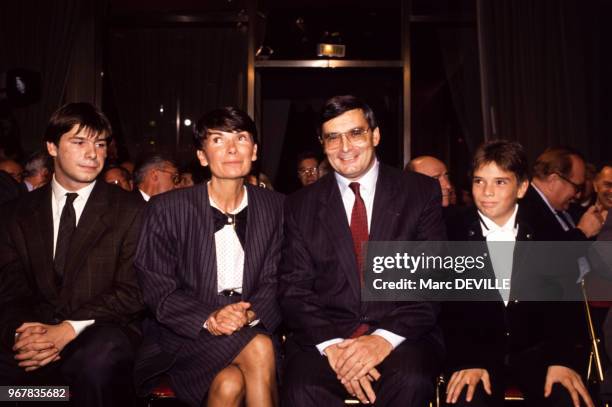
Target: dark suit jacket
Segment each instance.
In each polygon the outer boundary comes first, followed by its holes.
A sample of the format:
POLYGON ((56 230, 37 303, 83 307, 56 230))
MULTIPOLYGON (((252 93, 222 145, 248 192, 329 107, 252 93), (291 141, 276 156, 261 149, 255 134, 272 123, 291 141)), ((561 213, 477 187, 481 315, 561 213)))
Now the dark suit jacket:
POLYGON ((567 231, 564 231, 554 214, 550 210, 546 203, 532 185, 530 185, 523 199, 519 200, 519 204, 520 217, 537 233, 539 241, 586 241, 587 239, 583 232, 577 228, 571 228, 567 231))
POLYGON ((140 225, 140 213, 143 205, 130 194, 117 187, 98 181, 94 187, 84 209, 72 239, 62 286, 58 287, 54 280, 53 253, 52 189, 50 183, 21 197, 8 210, 7 221, 0 237, 0 330, 3 344, 11 347, 13 343, 15 330, 22 322, 31 321, 54 323, 63 320, 79 320, 94 319, 98 322, 109 322, 121 325, 132 338, 137 338, 139 330, 139 319, 143 306, 135 273, 132 267, 140 225))
MULTIPOLYGON (((281 265, 279 297, 285 323, 292 332, 292 340, 306 349, 332 338, 348 338, 361 323, 368 323, 372 330, 382 328, 404 337, 409 341, 430 340, 440 343, 440 338, 436 323, 438 308, 436 304, 420 302, 361 302, 360 285, 351 234, 338 186, 333 172, 312 185, 302 189, 287 199, 286 209, 285 240, 281 265)), ((416 173, 405 173, 381 164, 375 194, 370 231, 370 241, 445 240, 445 232, 442 220, 440 187, 438 183, 430 178, 416 173)))
POLYGON ((4 171, 0 170, 0 205, 7 202, 17 198, 21 195, 28 192, 27 189, 24 191, 21 185, 14 180, 11 175, 10 175, 4 171))
MULTIPOLYGON (((558 296, 562 291, 561 286, 553 286, 544 267, 538 267, 539 261, 546 263, 530 243, 537 239, 537 235, 530 226, 520 217, 521 211, 520 207, 517 215, 518 233, 513 258, 512 282, 509 302, 506 307, 499 295, 497 301, 477 302, 448 302, 443 304, 441 318, 447 350, 446 370, 450 372, 470 368, 485 368, 490 371, 498 369, 503 365, 505 355, 536 351, 543 366, 562 365, 578 369, 575 355, 576 331, 584 330, 584 320, 580 318, 581 304, 552 302, 524 301, 514 300, 522 294, 516 291, 516 287, 532 288, 540 285, 550 285, 549 290, 559 290, 558 296), (542 269, 542 274, 533 273, 542 269)), ((448 229, 449 240, 457 241, 482 242, 482 247, 474 250, 480 253, 488 252, 476 208, 471 208, 448 222, 448 229)), ((493 270, 489 256, 487 262, 488 269, 493 270)))
MULTIPOLYGON (((203 329, 203 324, 211 313, 227 304, 226 298, 218 295, 213 215, 210 207, 206 183, 193 187, 169 192, 152 198, 146 208, 142 233, 137 253, 135 264, 143 290, 145 302, 154 318, 147 320, 144 339, 136 364, 136 381, 139 386, 150 378, 170 368, 176 358, 194 356, 176 354, 187 346, 196 347, 192 351, 207 355, 215 361, 209 364, 226 363, 254 335, 250 329, 242 329, 229 336, 214 337, 203 329)), ((248 204, 242 300, 250 302, 260 322, 259 327, 272 333, 281 321, 276 299, 277 285, 277 271, 282 239, 282 195, 268 190, 248 185, 248 204)), ((211 366, 198 366, 203 372, 211 366)))

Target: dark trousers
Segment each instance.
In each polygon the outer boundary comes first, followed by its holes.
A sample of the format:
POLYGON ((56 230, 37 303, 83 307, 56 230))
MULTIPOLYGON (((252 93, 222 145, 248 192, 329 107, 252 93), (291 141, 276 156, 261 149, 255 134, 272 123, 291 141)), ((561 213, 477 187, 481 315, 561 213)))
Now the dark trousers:
POLYGON ((130 339, 118 326, 109 324, 96 324, 87 328, 62 350, 59 360, 32 372, 26 372, 18 366, 13 354, 4 350, 0 352, 0 385, 68 385, 73 406, 117 406, 132 405, 135 401, 132 383, 132 375, 134 355, 134 348, 130 339))
MULTIPOLYGON (((434 345, 425 342, 413 343, 405 341, 388 356, 377 368, 381 374, 381 378, 372 384, 376 397, 375 406, 425 406, 434 393, 434 377, 439 372, 440 352, 434 345)), ((281 398, 283 407, 343 406, 345 398, 351 398, 329 365, 327 358, 321 355, 316 348, 304 350, 288 341, 281 398)))

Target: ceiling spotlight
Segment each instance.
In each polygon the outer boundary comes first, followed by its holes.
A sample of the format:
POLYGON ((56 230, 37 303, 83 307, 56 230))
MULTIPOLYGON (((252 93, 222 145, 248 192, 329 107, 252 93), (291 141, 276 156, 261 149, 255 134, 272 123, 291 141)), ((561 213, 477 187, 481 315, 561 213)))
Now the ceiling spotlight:
POLYGON ((339 32, 332 32, 334 33, 325 32, 322 39, 317 45, 317 56, 320 57, 337 58, 341 58, 345 57, 346 46, 344 45, 339 32))
POLYGON ((185 119, 184 121, 184 125, 187 126, 191 126, 192 122, 190 119, 185 119))

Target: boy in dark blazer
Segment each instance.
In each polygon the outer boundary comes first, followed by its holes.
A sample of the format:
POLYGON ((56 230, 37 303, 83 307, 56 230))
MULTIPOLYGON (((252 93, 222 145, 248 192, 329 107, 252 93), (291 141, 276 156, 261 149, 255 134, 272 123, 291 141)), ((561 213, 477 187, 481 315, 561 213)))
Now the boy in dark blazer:
POLYGON ((514 293, 522 287, 535 287, 538 278, 521 266, 526 258, 542 255, 530 250, 528 242, 537 239, 532 228, 524 221, 517 201, 525 195, 529 184, 526 154, 521 145, 515 142, 495 141, 483 144, 474 155, 472 190, 476 207, 449 222, 449 240, 482 242, 484 251, 489 251, 489 266, 497 275, 502 267, 508 267, 511 274, 511 288, 508 297, 503 297, 501 291, 497 301, 449 303, 443 305, 442 321, 448 353, 446 369, 449 374, 446 399, 447 405, 476 406, 502 406, 506 384, 519 384, 529 406, 578 406, 579 398, 589 407, 594 405, 576 369, 570 331, 583 328, 579 321, 570 320, 571 312, 563 312, 577 304, 539 301, 518 301, 514 293), (504 242, 512 247, 512 260, 500 264, 487 242, 504 242))

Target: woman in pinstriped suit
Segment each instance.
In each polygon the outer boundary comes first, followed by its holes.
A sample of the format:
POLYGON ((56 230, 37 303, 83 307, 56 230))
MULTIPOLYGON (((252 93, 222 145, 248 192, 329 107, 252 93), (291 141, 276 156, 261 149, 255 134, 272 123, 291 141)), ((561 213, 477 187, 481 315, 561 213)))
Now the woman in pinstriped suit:
POLYGON ((252 406, 277 406, 275 352, 271 335, 281 320, 276 300, 277 270, 282 240, 282 195, 243 183, 257 155, 256 129, 252 120, 243 111, 230 107, 215 110, 205 115, 198 123, 195 139, 198 159, 203 166, 209 166, 212 176, 209 183, 160 195, 149 203, 144 216, 143 226, 135 263, 145 302, 153 315, 145 323, 145 338, 135 366, 136 383, 145 393, 161 374, 167 374, 178 397, 191 405, 238 406, 244 402, 252 406))

